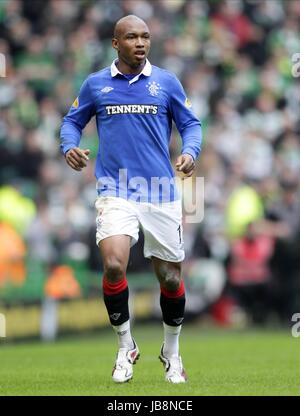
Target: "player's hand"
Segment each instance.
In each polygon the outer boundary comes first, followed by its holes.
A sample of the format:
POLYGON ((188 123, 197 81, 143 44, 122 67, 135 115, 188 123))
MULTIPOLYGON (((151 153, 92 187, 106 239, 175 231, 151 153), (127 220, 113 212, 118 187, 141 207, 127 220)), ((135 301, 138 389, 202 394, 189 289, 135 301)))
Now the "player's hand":
POLYGON ((89 159, 88 155, 90 154, 90 150, 88 149, 81 149, 77 147, 71 149, 66 152, 65 157, 67 164, 72 168, 77 171, 81 171, 83 168, 87 166, 87 162, 89 159))
POLYGON ((195 168, 195 162, 192 156, 188 154, 182 154, 177 158, 176 165, 175 164, 177 172, 182 172, 185 174, 184 178, 186 178, 192 176, 194 172, 195 168))

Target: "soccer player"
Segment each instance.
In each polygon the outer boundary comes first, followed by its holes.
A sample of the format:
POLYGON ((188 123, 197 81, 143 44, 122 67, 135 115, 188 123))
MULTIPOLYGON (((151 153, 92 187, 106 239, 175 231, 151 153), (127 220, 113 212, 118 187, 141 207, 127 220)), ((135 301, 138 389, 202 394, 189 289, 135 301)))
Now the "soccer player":
POLYGON ((139 349, 131 334, 128 304, 129 293, 126 276, 130 247, 137 243, 139 228, 144 232, 144 256, 151 259, 160 285, 160 302, 163 320, 164 338, 159 357, 164 365, 166 380, 173 383, 182 383, 187 380, 179 350, 179 336, 184 317, 185 291, 181 273, 181 263, 184 257, 181 202, 177 193, 169 152, 169 144, 173 119, 181 135, 183 144, 181 153, 176 162, 176 169, 188 177, 193 174, 196 160, 200 152, 201 140, 201 124, 192 112, 191 105, 180 83, 174 74, 150 64, 147 58, 150 48, 150 30, 144 21, 132 14, 121 19, 116 23, 111 46, 117 51, 118 57, 110 66, 88 76, 70 110, 63 120, 61 131, 61 149, 69 166, 79 172, 87 165, 89 150, 79 148, 82 130, 95 114, 99 138, 99 148, 95 169, 98 197, 95 204, 97 211, 96 239, 104 264, 103 295, 110 321, 117 335, 119 348, 112 376, 114 381, 120 383, 130 380, 133 375, 133 365, 139 357, 139 349))

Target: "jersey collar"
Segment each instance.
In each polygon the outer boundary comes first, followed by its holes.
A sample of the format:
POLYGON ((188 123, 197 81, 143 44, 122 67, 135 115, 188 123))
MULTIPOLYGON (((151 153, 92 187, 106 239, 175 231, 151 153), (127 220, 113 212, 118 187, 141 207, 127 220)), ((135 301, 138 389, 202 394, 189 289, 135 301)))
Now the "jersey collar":
MULTIPOLYGON (((152 66, 149 61, 150 60, 146 59, 146 62, 144 67, 143 70, 132 79, 129 82, 129 84, 133 84, 132 83, 137 81, 142 74, 146 76, 150 76, 152 71, 152 66)), ((111 76, 114 77, 119 74, 122 75, 123 75, 118 69, 116 65, 116 64, 118 60, 116 59, 112 62, 111 67, 111 76)))

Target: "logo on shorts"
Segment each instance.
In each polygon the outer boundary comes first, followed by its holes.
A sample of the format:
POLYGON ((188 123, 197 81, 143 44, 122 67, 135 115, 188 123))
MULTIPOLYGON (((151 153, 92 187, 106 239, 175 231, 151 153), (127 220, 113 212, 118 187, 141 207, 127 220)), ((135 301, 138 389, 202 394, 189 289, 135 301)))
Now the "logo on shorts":
POLYGON ((173 319, 174 322, 179 325, 182 323, 184 318, 176 318, 178 319, 173 319))
POLYGON ((156 81, 151 81, 153 82, 148 82, 146 85, 151 96, 158 96, 159 92, 159 90, 161 90, 160 84, 155 82, 156 81))
POLYGON ((121 315, 121 313, 115 313, 111 315, 110 316, 111 319, 116 321, 121 315))
POLYGON ((97 228, 100 228, 102 226, 103 220, 102 216, 103 212, 103 208, 100 208, 98 211, 98 216, 96 218, 96 224, 97 228))
POLYGON ((103 222, 102 218, 98 217, 96 219, 96 224, 97 228, 101 228, 103 222))

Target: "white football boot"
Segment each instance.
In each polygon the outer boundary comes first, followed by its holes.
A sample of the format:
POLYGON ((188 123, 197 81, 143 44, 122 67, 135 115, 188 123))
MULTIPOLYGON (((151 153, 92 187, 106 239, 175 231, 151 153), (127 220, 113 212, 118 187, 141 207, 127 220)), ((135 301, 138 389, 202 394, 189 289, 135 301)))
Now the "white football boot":
POLYGON ((178 383, 185 383, 187 380, 187 376, 185 371, 183 367, 181 356, 173 355, 169 358, 165 356, 164 357, 163 350, 164 345, 162 345, 161 350, 159 357, 160 360, 163 364, 165 369, 165 377, 166 381, 177 384, 178 383))
POLYGON ((112 373, 112 377, 114 382, 119 383, 123 383, 129 381, 133 376, 133 364, 135 364, 138 359, 140 355, 138 347, 133 339, 134 345, 133 349, 121 348, 119 349, 114 367, 112 373))

